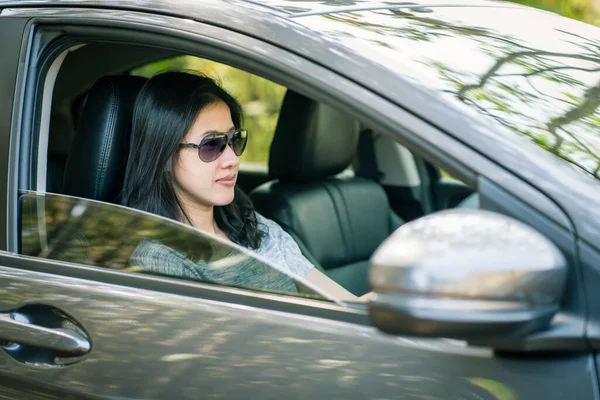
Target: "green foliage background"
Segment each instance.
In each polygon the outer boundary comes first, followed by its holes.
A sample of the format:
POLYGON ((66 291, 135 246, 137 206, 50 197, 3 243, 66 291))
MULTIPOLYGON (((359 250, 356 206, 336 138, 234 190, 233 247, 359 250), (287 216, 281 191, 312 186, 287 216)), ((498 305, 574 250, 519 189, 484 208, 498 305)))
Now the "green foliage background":
POLYGON ((549 11, 554 12, 567 17, 581 21, 600 26, 600 2, 594 7, 594 0, 512 0, 513 2, 549 11))

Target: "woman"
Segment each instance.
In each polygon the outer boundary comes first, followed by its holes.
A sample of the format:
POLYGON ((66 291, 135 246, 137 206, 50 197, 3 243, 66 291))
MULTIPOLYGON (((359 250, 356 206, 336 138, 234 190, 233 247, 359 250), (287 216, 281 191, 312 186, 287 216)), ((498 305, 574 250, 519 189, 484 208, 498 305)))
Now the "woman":
POLYGON ((139 246, 132 257, 136 264, 149 271, 268 290, 291 291, 298 290, 289 276, 336 298, 344 300, 357 300, 354 296, 322 273, 303 257, 296 243, 279 225, 255 212, 249 198, 235 185, 241 156, 245 148, 248 133, 242 128, 242 112, 240 104, 210 78, 181 72, 170 72, 152 77, 139 92, 134 108, 131 143, 122 199, 122 204, 189 224, 201 230, 254 251, 260 256, 286 270, 285 274, 272 274, 258 268, 248 259, 225 268, 210 268, 206 261, 193 262, 181 253, 157 241, 146 241, 139 246))

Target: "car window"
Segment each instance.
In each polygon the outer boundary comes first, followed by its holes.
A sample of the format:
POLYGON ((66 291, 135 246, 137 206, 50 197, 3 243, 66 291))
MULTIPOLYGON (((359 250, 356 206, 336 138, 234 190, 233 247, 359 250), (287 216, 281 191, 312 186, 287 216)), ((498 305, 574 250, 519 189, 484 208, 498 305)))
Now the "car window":
POLYGON ((118 270, 133 273, 142 273, 174 278, 213 283, 275 293, 331 299, 329 295, 307 287, 302 276, 298 276, 284 265, 276 265, 248 250, 219 238, 205 233, 187 225, 151 214, 116 205, 61 195, 24 192, 19 199, 21 214, 21 234, 20 253, 24 255, 118 270))
POLYGON ((149 63, 129 71, 131 75, 142 76, 148 78, 160 73, 170 70, 180 70, 193 71, 206 75, 219 81, 227 91, 233 95, 240 103, 244 111, 244 125, 252 138, 249 142, 241 158, 241 169, 249 169, 267 164, 270 145, 272 141, 282 101, 287 88, 255 75, 228 65, 197 57, 185 55, 149 63))

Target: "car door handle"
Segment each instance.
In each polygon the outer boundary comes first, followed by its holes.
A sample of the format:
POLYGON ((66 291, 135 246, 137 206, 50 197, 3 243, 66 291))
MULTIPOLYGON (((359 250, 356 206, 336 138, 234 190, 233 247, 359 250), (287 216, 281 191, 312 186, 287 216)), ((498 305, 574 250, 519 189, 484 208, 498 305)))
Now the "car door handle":
POLYGON ((41 348, 72 355, 81 355, 90 351, 91 345, 88 339, 80 334, 70 329, 60 328, 54 329, 32 324, 14 319, 11 314, 0 314, 0 340, 34 347, 41 348))

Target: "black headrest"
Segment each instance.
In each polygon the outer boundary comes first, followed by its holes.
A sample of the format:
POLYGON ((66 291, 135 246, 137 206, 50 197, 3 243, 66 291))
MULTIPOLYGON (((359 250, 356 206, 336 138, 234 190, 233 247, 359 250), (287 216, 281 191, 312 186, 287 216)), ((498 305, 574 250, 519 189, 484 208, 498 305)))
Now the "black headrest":
POLYGON ((64 190, 65 194, 108 202, 115 202, 123 183, 130 138, 132 114, 136 96, 145 82, 146 78, 131 76, 108 76, 99 79, 89 91, 85 105, 67 161, 64 176, 64 190))
POLYGON ((274 138, 270 149, 269 166, 269 173, 272 178, 276 178, 282 181, 306 181, 323 178, 336 174, 344 170, 350 163, 357 148, 359 133, 359 125, 358 121, 349 116, 326 105, 319 103, 294 92, 288 90, 283 102, 274 138))

